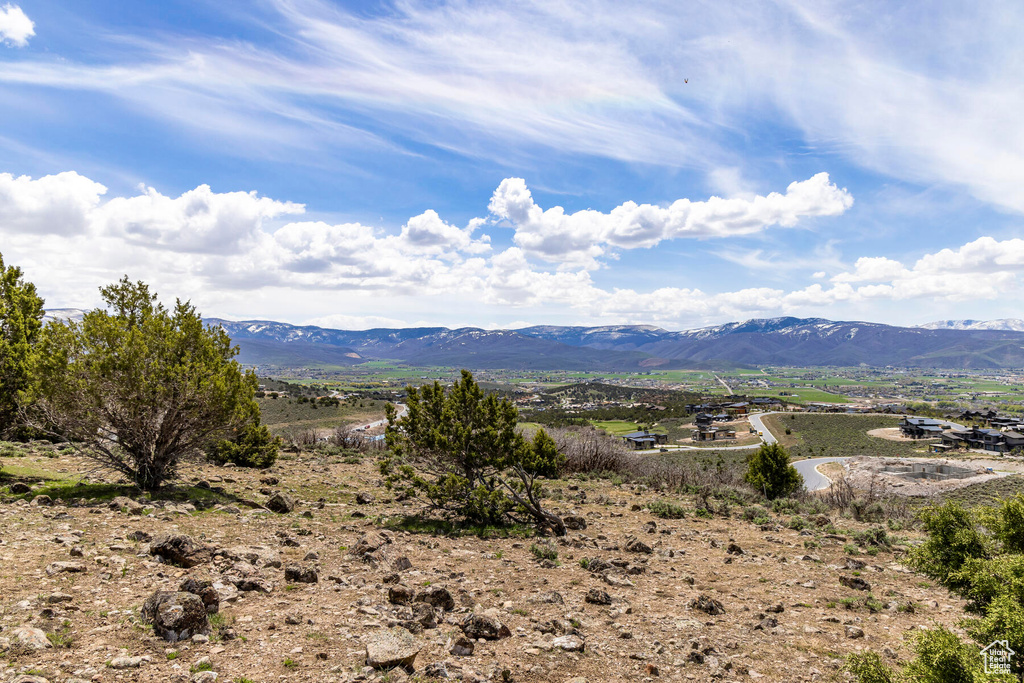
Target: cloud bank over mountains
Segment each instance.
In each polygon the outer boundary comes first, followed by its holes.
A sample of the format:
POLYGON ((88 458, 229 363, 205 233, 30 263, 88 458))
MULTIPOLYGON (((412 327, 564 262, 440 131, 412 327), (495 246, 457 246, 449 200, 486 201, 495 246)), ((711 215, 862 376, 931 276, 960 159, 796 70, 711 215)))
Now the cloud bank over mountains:
MULTIPOLYGON (((758 232, 802 227, 812 221, 840 215, 854 203, 850 193, 832 183, 825 172, 790 184, 785 193, 701 200, 679 199, 664 207, 627 202, 607 212, 588 210, 567 214, 562 207, 539 208, 522 178, 507 178, 495 189, 486 214, 460 226, 446 222, 435 210, 426 210, 391 232, 365 224, 303 220, 305 205, 260 196, 256 191, 216 193, 206 184, 172 198, 151 187, 140 187, 137 195, 109 197, 105 185, 72 171, 34 179, 0 173, 0 232, 7 261, 23 265, 59 305, 82 303, 81 294, 124 273, 153 282, 158 289, 201 300, 213 289, 246 296, 246 292, 338 293, 409 298, 430 306, 431 298, 453 297, 471 304, 565 310, 590 320, 649 322, 686 328, 702 321, 811 311, 824 312, 837 303, 918 298, 965 300, 996 297, 1018 286, 1024 263, 1024 240, 983 237, 955 249, 943 249, 906 264, 886 257, 864 257, 820 283, 793 289, 760 287, 715 291, 661 286, 647 291, 601 286, 593 276, 623 251, 654 249, 671 242, 733 238, 758 232), (491 237, 512 229, 512 245, 496 249, 491 237)), ((370 318, 396 321, 385 306, 370 318)))

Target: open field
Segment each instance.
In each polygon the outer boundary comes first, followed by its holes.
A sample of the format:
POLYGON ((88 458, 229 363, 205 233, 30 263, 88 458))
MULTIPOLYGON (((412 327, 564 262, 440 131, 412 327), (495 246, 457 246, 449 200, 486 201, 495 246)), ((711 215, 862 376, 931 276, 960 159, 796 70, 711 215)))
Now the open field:
POLYGON ((929 441, 899 442, 870 436, 866 433, 871 430, 898 426, 899 418, 885 415, 857 415, 814 413, 772 414, 764 418, 773 433, 795 458, 824 457, 840 457, 862 455, 897 457, 907 457, 926 454, 929 441), (790 434, 785 433, 786 428, 790 430, 790 434))
POLYGON ((288 398, 264 398, 259 400, 263 420, 275 434, 283 434, 297 430, 312 429, 330 429, 338 427, 355 426, 382 419, 386 401, 367 399, 359 399, 352 401, 342 401, 339 406, 320 405, 312 402, 301 402, 288 398))

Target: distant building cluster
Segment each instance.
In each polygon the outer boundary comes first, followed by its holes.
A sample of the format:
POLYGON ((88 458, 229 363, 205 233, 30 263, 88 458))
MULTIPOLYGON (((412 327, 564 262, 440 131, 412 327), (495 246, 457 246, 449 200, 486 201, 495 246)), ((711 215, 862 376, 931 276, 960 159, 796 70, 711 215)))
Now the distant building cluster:
POLYGON ((974 449, 1000 453, 1005 453, 1024 448, 1024 422, 1019 417, 1001 416, 992 411, 986 413, 966 411, 957 418, 962 422, 974 424, 969 427, 947 420, 907 417, 900 422, 900 430, 904 436, 915 439, 928 438, 941 438, 941 443, 932 445, 931 450, 935 452, 942 452, 954 449, 974 449))

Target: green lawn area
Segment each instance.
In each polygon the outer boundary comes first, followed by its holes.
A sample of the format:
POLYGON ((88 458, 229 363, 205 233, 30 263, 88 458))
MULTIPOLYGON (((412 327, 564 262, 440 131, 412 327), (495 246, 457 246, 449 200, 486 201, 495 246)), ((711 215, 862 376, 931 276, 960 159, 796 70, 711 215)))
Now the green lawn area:
POLYGON ((640 430, 640 426, 633 422, 621 420, 611 420, 609 421, 595 421, 591 423, 599 429, 601 429, 614 436, 620 436, 640 430))

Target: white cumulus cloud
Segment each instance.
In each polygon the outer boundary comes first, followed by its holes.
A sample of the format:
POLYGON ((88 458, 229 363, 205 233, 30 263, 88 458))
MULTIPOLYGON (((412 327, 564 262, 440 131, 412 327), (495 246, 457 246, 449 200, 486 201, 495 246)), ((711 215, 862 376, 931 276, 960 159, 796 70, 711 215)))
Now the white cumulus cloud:
POLYGON ((25 47, 28 43, 28 39, 35 35, 34 23, 18 5, 6 4, 0 8, 0 40, 18 47, 25 47))
POLYGON ((712 197, 705 201, 677 200, 666 207, 626 202, 606 213, 587 209, 569 214, 560 206, 544 210, 535 203, 525 181, 520 178, 506 178, 494 192, 488 208, 495 217, 509 221, 515 229, 514 242, 532 256, 571 267, 598 267, 597 259, 613 249, 650 248, 665 240, 684 238, 712 238, 737 236, 759 232, 772 226, 793 227, 804 218, 841 215, 853 204, 853 196, 829 181, 828 173, 821 172, 807 180, 790 183, 785 194, 774 192, 764 196, 729 198, 712 197))
POLYGON ((28 176, 16 176, 6 173, 0 173, 0 227, 25 233, 70 235, 83 232, 88 228, 90 217, 107 191, 106 186, 71 171, 34 179, 28 176))
MULTIPOLYGON (((305 206, 245 192, 218 193, 203 184, 174 198, 149 187, 134 196, 108 197, 106 186, 72 171, 38 178, 0 174, 0 246, 6 261, 21 266, 54 306, 93 307, 96 288, 125 274, 148 281, 159 292, 228 307, 215 312, 232 318, 260 308, 262 301, 294 320, 316 316, 316 323, 336 328, 397 324, 395 302, 403 302, 405 319, 444 321, 495 306, 574 321, 651 323, 677 328, 779 314, 842 316, 839 312, 916 299, 915 307, 970 301, 1012 299, 1019 295, 1024 267, 1024 239, 983 238, 902 261, 882 256, 864 256, 845 268, 840 262, 828 281, 821 270, 800 283, 777 287, 751 286, 722 291, 658 285, 653 289, 607 285, 590 268, 590 261, 611 254, 606 250, 684 238, 745 234, 774 225, 792 225, 806 216, 840 214, 852 200, 823 174, 791 185, 785 194, 673 204, 666 208, 627 202, 606 214, 594 211, 566 214, 559 208, 544 210, 535 204, 523 180, 506 179, 491 198, 490 211, 515 227, 514 244, 493 250, 488 230, 498 230, 494 223, 475 218, 462 227, 445 221, 436 211, 426 210, 391 230, 356 223, 286 219, 305 213, 305 206), (528 240, 546 230, 567 240, 568 248, 544 251, 528 240), (646 215, 647 231, 635 232, 635 215, 646 215), (361 302, 361 311, 345 308, 353 301, 361 302)), ((809 273, 820 265, 809 259, 802 267, 809 273)))
POLYGON ((289 214, 300 214, 305 211, 302 205, 289 202, 282 202, 259 196, 254 192, 214 193, 208 185, 202 185, 175 198, 169 197, 150 187, 138 196, 113 198, 91 216, 98 229, 105 233, 123 236, 127 241, 185 252, 210 252, 227 253, 237 251, 241 245, 253 239, 265 221, 289 214))

